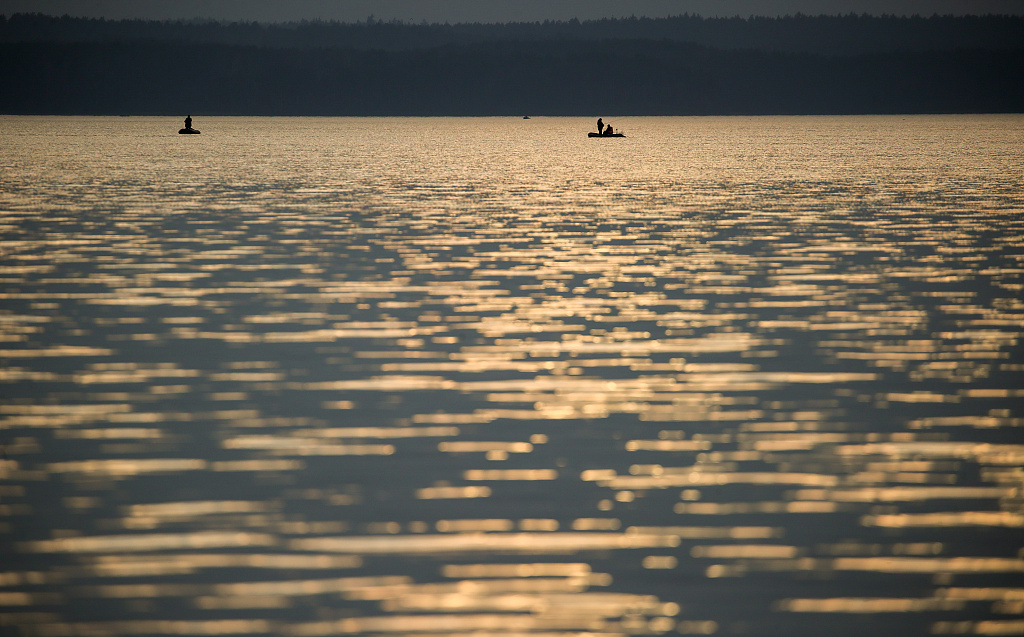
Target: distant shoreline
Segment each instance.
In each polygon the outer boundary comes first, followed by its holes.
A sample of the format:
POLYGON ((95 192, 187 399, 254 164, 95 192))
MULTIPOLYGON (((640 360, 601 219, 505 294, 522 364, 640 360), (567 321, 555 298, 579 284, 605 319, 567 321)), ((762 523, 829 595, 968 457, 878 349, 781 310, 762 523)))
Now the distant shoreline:
POLYGON ((307 23, 289 26, 139 21, 104 21, 22 15, 0 20, 0 112, 12 114, 112 115, 198 112, 258 116, 490 116, 628 112, 638 115, 811 115, 1024 112, 1024 17, 905 18, 857 16, 722 20, 693 17, 515 25, 440 25, 307 23))

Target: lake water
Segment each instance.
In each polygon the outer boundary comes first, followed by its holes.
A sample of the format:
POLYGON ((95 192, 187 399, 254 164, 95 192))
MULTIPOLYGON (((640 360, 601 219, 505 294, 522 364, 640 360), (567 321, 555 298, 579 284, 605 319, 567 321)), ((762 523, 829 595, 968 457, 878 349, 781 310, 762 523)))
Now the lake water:
POLYGON ((389 119, 194 118, 201 135, 178 136, 178 118, 3 118, 0 146, 0 633, 31 636, 184 635, 574 637, 693 634, 787 636, 1020 635, 1024 622, 1024 115, 815 118, 604 118, 628 137, 588 140, 595 118, 389 119))

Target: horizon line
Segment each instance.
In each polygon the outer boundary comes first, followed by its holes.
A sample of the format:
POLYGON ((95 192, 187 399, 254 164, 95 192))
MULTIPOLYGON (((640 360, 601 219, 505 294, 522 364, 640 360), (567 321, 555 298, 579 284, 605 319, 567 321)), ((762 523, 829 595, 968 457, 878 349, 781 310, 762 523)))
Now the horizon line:
POLYGON ((698 19, 707 21, 724 20, 771 20, 833 18, 916 19, 926 20, 938 18, 1009 18, 1024 19, 1024 14, 1002 13, 934 13, 927 15, 919 13, 908 14, 856 12, 807 14, 802 12, 779 14, 722 15, 706 16, 702 14, 686 12, 669 16, 651 17, 645 15, 615 16, 596 18, 584 18, 507 21, 475 21, 443 22, 397 18, 377 18, 372 14, 361 20, 351 21, 333 18, 307 18, 273 21, 240 18, 188 17, 165 18, 145 17, 100 17, 85 15, 73 15, 66 12, 59 14, 38 11, 26 12, 20 11, 9 14, 0 12, 0 20, 8 20, 21 16, 60 19, 75 19, 105 22, 129 22, 197 24, 284 26, 298 26, 310 24, 322 24, 348 26, 367 26, 382 25, 405 26, 484 26, 557 25, 581 25, 613 21, 656 21, 682 19, 698 19))

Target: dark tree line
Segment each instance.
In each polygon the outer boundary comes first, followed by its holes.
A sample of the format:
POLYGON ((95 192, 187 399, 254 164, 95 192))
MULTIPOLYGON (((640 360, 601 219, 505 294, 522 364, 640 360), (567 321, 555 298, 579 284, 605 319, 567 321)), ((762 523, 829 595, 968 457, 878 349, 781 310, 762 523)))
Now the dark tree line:
MULTIPOLYGON (((994 35, 985 46, 861 46, 861 52, 822 52, 812 45, 825 18, 752 19, 710 22, 743 29, 789 30, 800 46, 719 46, 667 37, 573 37, 573 28, 624 34, 643 27, 651 34, 679 23, 708 26, 704 19, 630 20, 514 25, 434 25, 310 23, 280 26, 205 23, 194 25, 172 22, 119 22, 15 16, 0 23, 0 113, 90 114, 413 115, 575 115, 595 112, 629 114, 820 114, 853 113, 1012 112, 1024 111, 1024 37, 1002 46, 994 35), (374 31, 418 32, 422 46, 388 45, 385 37, 377 48, 349 43, 326 45, 311 36, 299 44, 288 44, 285 35, 374 31), (229 30, 266 32, 268 40, 243 45, 230 38, 202 34, 229 30), (18 20, 29 20, 34 26, 14 35, 18 20), (435 34, 445 32, 469 35, 432 41, 435 34)), ((893 19, 844 16, 852 42, 859 23, 868 35, 881 27, 962 25, 962 38, 985 18, 893 19)), ((1021 31, 1022 22, 1014 18, 991 18, 1001 29, 1021 31)))
POLYGON ((924 51, 972 48, 995 49, 1019 48, 1024 40, 1024 16, 957 16, 906 17, 869 15, 709 18, 687 15, 657 19, 641 18, 535 23, 483 24, 415 24, 375 21, 357 23, 309 22, 282 24, 123 20, 119 21, 24 14, 0 18, 0 42, 103 42, 136 40, 203 43, 278 48, 344 48, 394 50, 426 49, 445 45, 498 41, 663 40, 692 43, 723 49, 750 49, 847 55, 897 51, 924 51))

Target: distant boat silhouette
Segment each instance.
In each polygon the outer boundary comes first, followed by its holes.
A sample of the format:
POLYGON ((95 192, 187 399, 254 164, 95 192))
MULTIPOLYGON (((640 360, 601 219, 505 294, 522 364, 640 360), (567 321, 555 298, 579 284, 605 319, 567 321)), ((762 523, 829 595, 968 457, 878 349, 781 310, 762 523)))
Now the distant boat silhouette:
POLYGON ((193 120, 190 115, 187 115, 184 121, 184 128, 179 130, 179 134, 200 134, 200 131, 192 128, 192 124, 193 120))
POLYGON ((605 134, 601 134, 593 132, 588 133, 588 137, 595 138, 601 138, 616 137, 620 138, 625 136, 621 133, 605 134))
POLYGON ((523 118, 524 120, 527 119, 531 119, 530 116, 524 116, 523 118))

